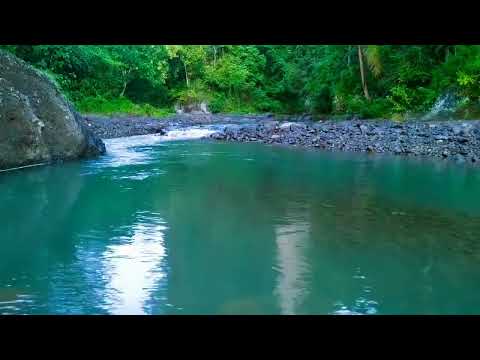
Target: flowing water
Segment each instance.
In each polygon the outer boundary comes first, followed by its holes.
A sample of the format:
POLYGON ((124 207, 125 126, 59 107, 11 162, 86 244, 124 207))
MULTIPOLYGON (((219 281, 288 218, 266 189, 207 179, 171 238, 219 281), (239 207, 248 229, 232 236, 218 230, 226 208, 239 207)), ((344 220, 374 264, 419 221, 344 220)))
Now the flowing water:
POLYGON ((480 170, 438 162, 374 155, 320 152, 256 144, 221 143, 204 140, 187 140, 190 136, 200 137, 213 130, 205 129, 172 132, 163 137, 152 135, 106 141, 108 154, 99 159, 0 173, 0 314, 480 314, 480 170))

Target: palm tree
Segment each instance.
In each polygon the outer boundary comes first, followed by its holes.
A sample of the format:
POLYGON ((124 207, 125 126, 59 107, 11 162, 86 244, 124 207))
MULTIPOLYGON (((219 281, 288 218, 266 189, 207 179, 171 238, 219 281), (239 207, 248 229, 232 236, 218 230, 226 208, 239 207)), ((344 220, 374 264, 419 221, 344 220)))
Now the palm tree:
POLYGON ((368 92, 368 88, 366 80, 364 65, 364 56, 366 59, 366 61, 371 71, 375 77, 380 77, 382 70, 382 66, 380 54, 380 47, 377 45, 366 45, 368 46, 357 45, 358 54, 362 86, 365 98, 370 102, 370 97, 368 92))

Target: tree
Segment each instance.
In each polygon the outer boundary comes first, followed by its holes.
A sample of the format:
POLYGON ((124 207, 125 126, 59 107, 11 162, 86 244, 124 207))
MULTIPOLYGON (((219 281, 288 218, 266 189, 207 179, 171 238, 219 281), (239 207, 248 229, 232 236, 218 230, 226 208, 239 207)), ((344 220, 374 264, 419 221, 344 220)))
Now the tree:
POLYGON ((211 99, 210 104, 215 111, 300 113, 329 114, 355 114, 365 117, 389 116, 394 113, 417 112, 427 111, 438 97, 445 92, 455 92, 466 99, 462 104, 477 105, 480 92, 480 47, 473 45, 235 45, 122 45, 108 46, 86 45, 1 45, 0 47, 11 52, 44 71, 56 80, 69 98, 77 104, 87 102, 102 104, 112 102, 112 110, 120 102, 128 108, 143 104, 173 108, 173 103, 183 99, 187 102, 211 99))
POLYGON ((113 59, 112 63, 119 68, 122 80, 122 88, 119 97, 124 96, 128 84, 135 78, 142 78, 147 80, 156 85, 164 84, 167 74, 168 67, 167 60, 167 53, 164 47, 152 45, 148 46, 110 46, 109 49, 113 59))
POLYGON ((190 81, 193 76, 196 69, 200 68, 205 65, 206 61, 206 55, 205 46, 201 45, 167 45, 166 47, 170 59, 179 59, 183 66, 184 70, 185 80, 187 88, 190 86, 190 81))
POLYGON ((365 98, 369 101, 371 100, 369 95, 366 77, 364 66, 364 57, 366 57, 367 63, 375 77, 377 77, 381 74, 382 66, 380 59, 380 51, 378 46, 374 46, 372 45, 365 47, 361 45, 357 45, 358 53, 359 64, 361 77, 362 86, 365 98))

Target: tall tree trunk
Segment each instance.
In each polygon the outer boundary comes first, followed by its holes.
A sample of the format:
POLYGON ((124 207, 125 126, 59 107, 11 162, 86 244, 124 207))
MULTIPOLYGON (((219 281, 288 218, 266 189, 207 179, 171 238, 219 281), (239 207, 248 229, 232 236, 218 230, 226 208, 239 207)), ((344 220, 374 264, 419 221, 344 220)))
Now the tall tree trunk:
POLYGON ((127 81, 124 81, 123 89, 122 90, 120 94, 120 97, 123 97, 127 86, 127 81))
POLYGON ((187 88, 189 87, 189 81, 187 67, 185 63, 184 61, 183 66, 184 64, 185 76, 187 88))
POLYGON ((124 81, 122 90, 120 94, 120 97, 123 97, 126 90, 126 89, 128 82, 128 74, 131 72, 126 70, 124 72, 123 70, 124 81))
POLYGON ((364 93, 365 98, 369 101, 370 99, 369 92, 368 94, 368 89, 366 81, 364 68, 363 59, 363 53, 360 45, 358 45, 358 53, 360 70, 362 85, 362 86, 364 93))
POLYGON ((213 46, 214 54, 214 67, 216 67, 216 58, 217 50, 215 45, 213 46))

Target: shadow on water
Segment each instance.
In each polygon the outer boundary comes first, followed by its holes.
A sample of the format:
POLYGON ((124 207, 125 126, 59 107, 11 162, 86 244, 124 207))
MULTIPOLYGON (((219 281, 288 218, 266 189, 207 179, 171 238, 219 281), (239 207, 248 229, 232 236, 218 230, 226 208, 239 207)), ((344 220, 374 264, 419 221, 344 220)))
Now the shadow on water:
POLYGON ((249 144, 227 144, 204 141, 160 141, 144 137, 113 141, 106 156, 102 159, 27 170, 0 176, 1 201, 0 211, 4 224, 0 230, 0 313, 215 314, 309 314, 478 313, 480 270, 480 249, 477 236, 480 232, 480 172, 476 169, 401 158, 315 152, 249 144))

